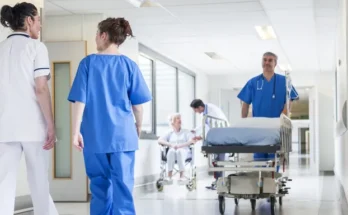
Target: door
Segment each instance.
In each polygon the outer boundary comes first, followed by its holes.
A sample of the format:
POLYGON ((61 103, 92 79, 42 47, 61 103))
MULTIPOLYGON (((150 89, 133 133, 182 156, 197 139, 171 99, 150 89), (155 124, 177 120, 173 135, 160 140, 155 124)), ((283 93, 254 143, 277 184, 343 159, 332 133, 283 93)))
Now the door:
POLYGON ((82 41, 75 42, 45 42, 48 49, 51 66, 51 89, 53 110, 58 141, 55 148, 52 151, 52 161, 50 167, 50 189, 52 197, 54 201, 88 201, 88 183, 84 165, 83 154, 74 149, 71 144, 72 126, 72 112, 71 105, 67 100, 68 95, 80 61, 86 56, 86 42, 82 41))
POLYGON ((239 92, 239 90, 227 89, 221 89, 220 94, 220 105, 222 110, 225 114, 230 124, 233 124, 240 119, 241 119, 241 103, 237 96, 239 92))

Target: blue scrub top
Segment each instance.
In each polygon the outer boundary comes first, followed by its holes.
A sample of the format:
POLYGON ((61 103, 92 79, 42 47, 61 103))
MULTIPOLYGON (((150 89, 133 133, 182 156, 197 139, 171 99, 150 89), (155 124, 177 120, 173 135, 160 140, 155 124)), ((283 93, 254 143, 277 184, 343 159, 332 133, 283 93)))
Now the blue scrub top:
POLYGON ((122 55, 109 55, 93 54, 86 57, 81 61, 70 92, 68 98, 69 102, 78 102, 85 103, 85 107, 81 129, 81 133, 83 136, 85 145, 84 152, 97 153, 110 153, 117 152, 134 151, 138 149, 138 140, 132 108, 132 105, 137 105, 145 103, 152 99, 151 93, 137 64, 127 57, 122 55))
MULTIPOLYGON (((252 104, 252 113, 253 117, 264 117, 275 118, 280 116, 286 104, 286 92, 287 94, 286 85, 286 77, 282 75, 278 74, 274 74, 270 81, 264 78, 263 73, 249 80, 238 95, 239 99, 248 104, 252 104)), ((293 86, 290 95, 291 102, 292 101, 299 98, 295 88, 293 86)))

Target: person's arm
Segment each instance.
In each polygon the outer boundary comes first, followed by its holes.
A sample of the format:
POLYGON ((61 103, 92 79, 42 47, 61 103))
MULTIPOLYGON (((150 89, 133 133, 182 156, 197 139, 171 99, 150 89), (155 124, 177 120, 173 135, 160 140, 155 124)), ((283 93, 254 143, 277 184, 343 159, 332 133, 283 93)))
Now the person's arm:
POLYGON ((85 108, 85 104, 81 102, 74 102, 72 105, 73 113, 74 111, 72 126, 72 132, 73 136, 78 136, 80 133, 80 129, 82 121, 83 113, 85 108))
POLYGON ((142 104, 146 103, 152 100, 152 96, 150 91, 141 72, 136 64, 134 64, 133 67, 133 71, 130 71, 130 77, 129 82, 130 84, 128 90, 128 96, 132 105, 133 113, 136 121, 135 123, 138 135, 140 137, 142 125, 143 115, 143 109, 142 104))
POLYGON ((242 118, 247 118, 249 111, 249 107, 252 101, 252 85, 251 81, 248 81, 241 91, 238 95, 237 97, 242 101, 242 107, 241 114, 242 118))
POLYGON ((72 135, 73 144, 77 149, 81 151, 84 147, 83 138, 80 133, 80 129, 82 121, 85 105, 87 102, 87 91, 88 75, 87 58, 84 58, 80 63, 74 80, 69 94, 68 99, 72 103, 73 114, 72 135))
POLYGON ((142 125, 143 117, 143 106, 141 105, 133 105, 132 107, 133 113, 135 117, 136 123, 135 123, 138 135, 138 137, 140 137, 142 125))
POLYGON ((249 111, 249 107, 250 105, 244 102, 242 104, 242 118, 247 118, 248 116, 249 111))
POLYGON ((168 133, 162 136, 158 139, 158 144, 162 146, 172 147, 172 144, 168 142, 169 137, 171 133, 172 132, 168 132, 168 133))
MULTIPOLYGON (((299 98, 299 96, 295 88, 294 89, 293 85, 290 93, 289 110, 290 113, 291 111, 291 107, 292 103, 294 100, 298 100, 299 98)), ((286 115, 288 115, 287 105, 285 101, 283 112, 282 113, 286 115)))
POLYGON ((48 85, 48 81, 50 78, 50 73, 48 52, 46 46, 40 42, 37 47, 34 65, 35 91, 36 97, 43 115, 45 119, 47 126, 47 136, 45 144, 43 148, 47 150, 53 148, 56 141, 55 127, 54 122, 52 108, 52 102, 50 92, 48 85))

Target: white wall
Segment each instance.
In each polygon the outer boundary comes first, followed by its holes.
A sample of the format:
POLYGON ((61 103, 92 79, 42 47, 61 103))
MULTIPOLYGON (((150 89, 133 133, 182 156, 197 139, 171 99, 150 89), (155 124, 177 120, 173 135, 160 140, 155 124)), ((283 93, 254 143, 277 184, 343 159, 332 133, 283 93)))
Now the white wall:
MULTIPOLYGON (((344 103, 347 99, 347 82, 348 84, 347 75, 347 38, 347 14, 347 5, 346 1, 340 0, 340 7, 338 31, 338 37, 336 43, 336 59, 337 65, 338 85, 337 105, 338 107, 338 117, 339 121, 335 123, 335 129, 342 128, 342 112, 344 103), (341 65, 338 65, 339 60, 341 61, 341 65)), ((348 195, 348 172, 347 168, 348 164, 348 148, 346 144, 348 143, 348 135, 346 131, 343 136, 339 136, 339 133, 335 133, 335 174, 338 178, 343 186, 346 196, 348 195)))

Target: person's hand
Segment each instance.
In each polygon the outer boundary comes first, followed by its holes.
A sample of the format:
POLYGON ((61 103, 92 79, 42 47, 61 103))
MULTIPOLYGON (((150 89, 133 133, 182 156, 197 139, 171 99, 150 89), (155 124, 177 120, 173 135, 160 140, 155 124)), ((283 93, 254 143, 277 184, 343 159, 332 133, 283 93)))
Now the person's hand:
POLYGON ((136 124, 136 129, 138 137, 139 138, 140 138, 141 132, 141 126, 140 126, 136 124))
POLYGON ((180 148, 180 146, 178 145, 174 145, 173 149, 174 148, 176 150, 180 148))
POLYGON ((199 141, 202 140, 202 137, 198 136, 193 138, 195 141, 199 141))
POLYGON ((48 127, 46 140, 44 145, 43 148, 43 149, 48 150, 52 149, 54 146, 56 142, 56 134, 54 125, 49 125, 48 127))
POLYGON ((80 133, 78 134, 73 135, 73 141, 72 139, 74 147, 81 152, 83 150, 84 146, 83 138, 81 134, 80 133))

